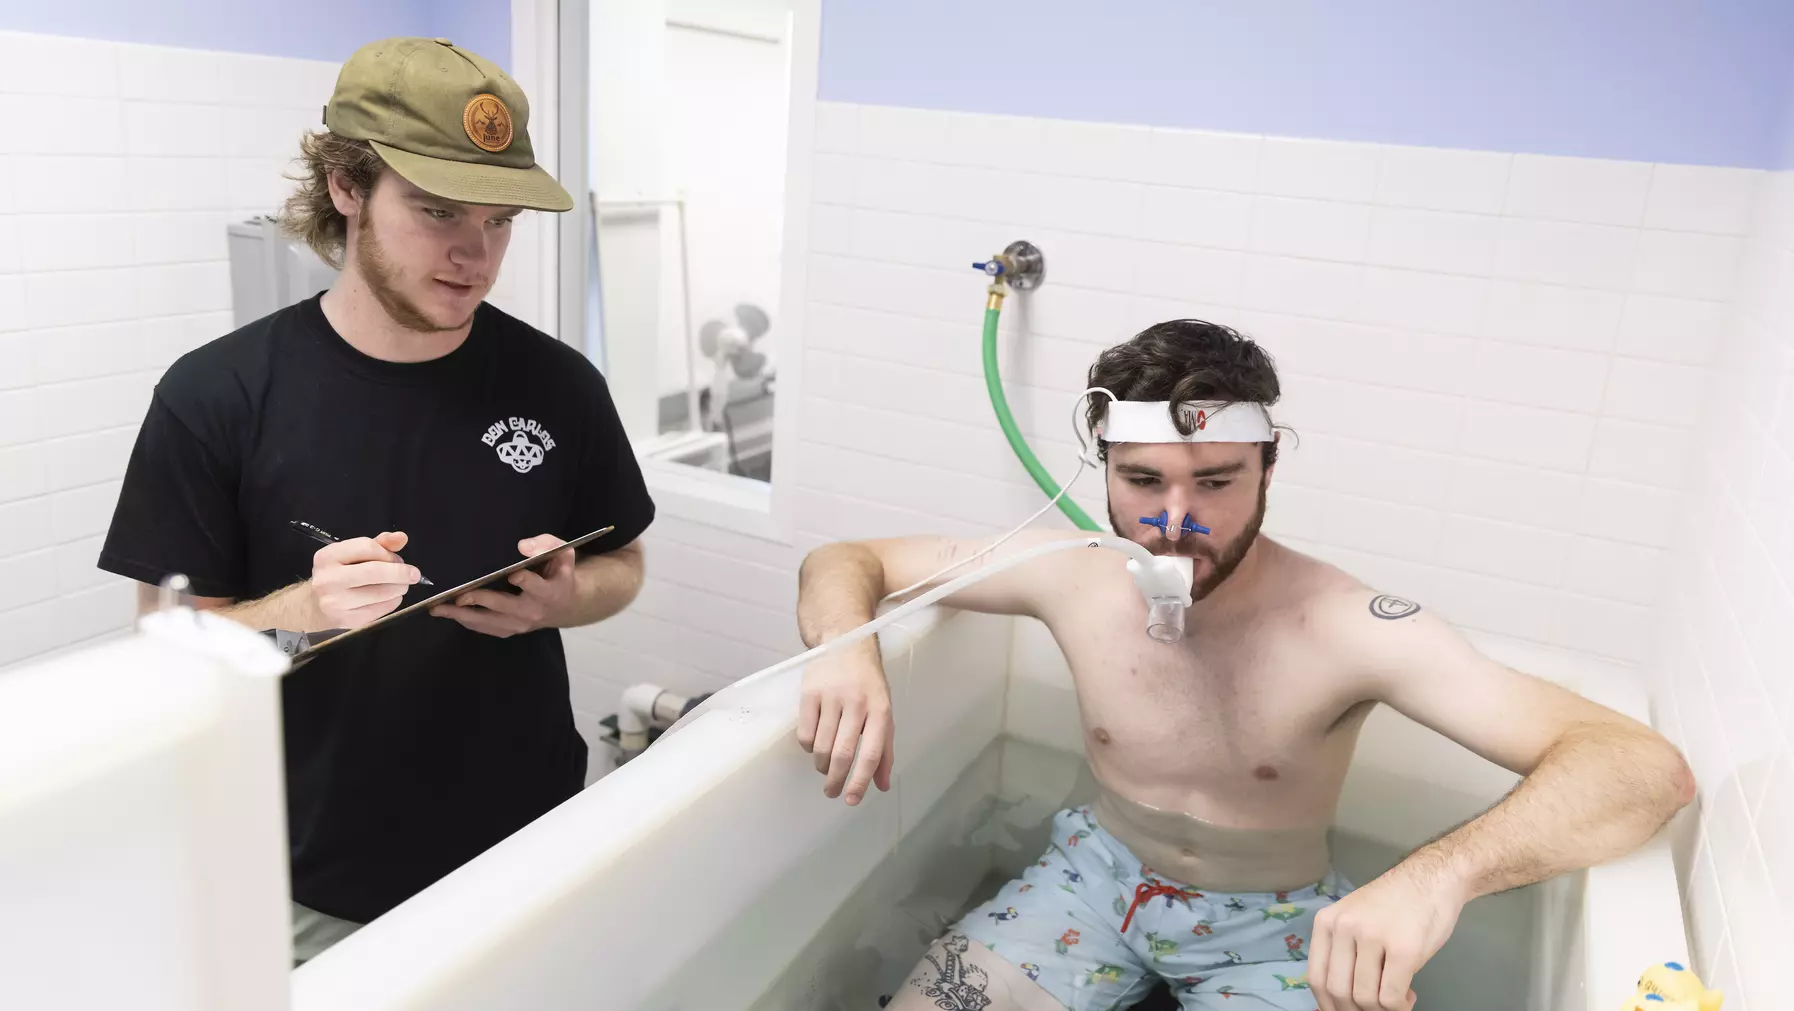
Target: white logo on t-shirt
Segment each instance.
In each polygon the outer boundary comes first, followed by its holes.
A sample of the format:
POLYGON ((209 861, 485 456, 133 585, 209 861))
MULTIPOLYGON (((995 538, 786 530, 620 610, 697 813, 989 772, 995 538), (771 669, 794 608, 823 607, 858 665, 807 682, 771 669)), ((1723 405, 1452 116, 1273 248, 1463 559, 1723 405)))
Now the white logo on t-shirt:
POLYGON ((547 453, 556 446, 552 436, 534 420, 514 416, 490 425, 481 439, 484 444, 495 447, 500 459, 519 473, 525 473, 543 462, 547 453), (511 434, 508 440, 500 441, 508 430, 511 434), (531 435, 535 436, 537 441, 532 441, 531 435))

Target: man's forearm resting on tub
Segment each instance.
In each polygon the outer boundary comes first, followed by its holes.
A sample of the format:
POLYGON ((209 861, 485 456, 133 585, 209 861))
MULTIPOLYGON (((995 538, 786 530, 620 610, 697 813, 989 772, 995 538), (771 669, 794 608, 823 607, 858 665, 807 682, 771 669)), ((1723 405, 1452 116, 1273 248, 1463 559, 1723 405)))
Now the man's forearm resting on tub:
POLYGON ((1412 853, 1402 864, 1409 870, 1447 886, 1462 889, 1466 900, 1526 885, 1622 856, 1648 841, 1695 793, 1694 779, 1679 751, 1651 731, 1617 724, 1580 725, 1563 734, 1528 775, 1499 803, 1477 818, 1412 853))
POLYGON ((644 573, 644 556, 641 544, 637 541, 605 554, 579 558, 574 570, 576 591, 571 613, 556 623, 559 627, 575 627, 602 621, 619 613, 633 601, 641 589, 644 573))
MULTIPOLYGON (((859 627, 874 617, 885 580, 882 564, 876 554, 859 544, 848 542, 823 546, 808 554, 800 567, 800 587, 798 613, 800 636, 806 646, 813 647, 859 627)), ((875 644, 869 643, 861 648, 875 648, 875 644)))

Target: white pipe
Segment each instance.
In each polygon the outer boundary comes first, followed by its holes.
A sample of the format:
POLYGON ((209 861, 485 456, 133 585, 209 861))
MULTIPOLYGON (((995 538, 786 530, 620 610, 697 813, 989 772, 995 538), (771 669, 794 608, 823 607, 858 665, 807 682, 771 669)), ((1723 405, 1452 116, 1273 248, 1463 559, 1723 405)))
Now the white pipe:
POLYGON ((670 726, 682 716, 691 703, 689 698, 668 691, 653 683, 639 683, 626 689, 621 698, 617 715, 617 740, 619 765, 640 755, 650 745, 650 729, 655 726, 670 726))
POLYGON ((656 685, 644 683, 631 686, 623 694, 617 716, 619 734, 640 734, 645 736, 652 723, 655 703, 665 690, 656 685))
POLYGON ((649 715, 651 724, 669 726, 680 717, 688 706, 690 700, 686 697, 663 691, 656 699, 649 715))
POLYGON ((659 686, 642 682, 626 689, 621 699, 617 715, 618 745, 617 765, 621 765, 642 754, 650 744, 649 730, 653 722, 653 713, 657 702, 665 693, 659 686))

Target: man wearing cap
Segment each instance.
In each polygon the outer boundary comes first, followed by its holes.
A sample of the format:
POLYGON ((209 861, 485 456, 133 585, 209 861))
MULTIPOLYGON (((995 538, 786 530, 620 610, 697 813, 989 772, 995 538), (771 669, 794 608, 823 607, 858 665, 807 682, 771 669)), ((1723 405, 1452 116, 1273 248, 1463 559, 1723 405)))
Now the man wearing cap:
POLYGON ((342 272, 330 290, 269 315, 181 357, 158 383, 130 460, 100 566, 152 586, 174 573, 186 574, 199 603, 256 629, 303 633, 360 627, 431 591, 415 588, 424 573, 441 590, 605 526, 615 530, 499 588, 478 590, 319 655, 284 681, 283 704, 296 963, 306 960, 570 797, 583 786, 587 750, 573 723, 560 629, 600 621, 629 605, 643 578, 639 537, 655 511, 602 377, 580 353, 485 303, 507 249, 512 222, 523 210, 568 211, 573 199, 532 157, 525 94, 499 67, 445 39, 391 38, 360 48, 343 67, 320 130, 302 139, 303 174, 281 222, 342 272), (340 539, 321 548, 293 524, 306 523, 340 539))

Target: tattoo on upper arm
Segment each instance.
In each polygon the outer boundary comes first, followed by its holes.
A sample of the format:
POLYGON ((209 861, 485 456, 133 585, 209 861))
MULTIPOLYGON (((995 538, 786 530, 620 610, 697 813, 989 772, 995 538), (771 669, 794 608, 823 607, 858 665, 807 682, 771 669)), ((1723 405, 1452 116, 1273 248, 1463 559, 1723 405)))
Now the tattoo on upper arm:
POLYGON ((1384 594, 1376 597, 1370 602, 1369 609, 1372 614, 1382 619, 1393 620, 1409 616, 1420 611, 1420 605, 1412 601, 1396 596, 1384 594))

